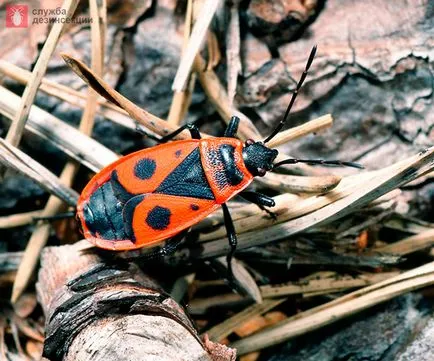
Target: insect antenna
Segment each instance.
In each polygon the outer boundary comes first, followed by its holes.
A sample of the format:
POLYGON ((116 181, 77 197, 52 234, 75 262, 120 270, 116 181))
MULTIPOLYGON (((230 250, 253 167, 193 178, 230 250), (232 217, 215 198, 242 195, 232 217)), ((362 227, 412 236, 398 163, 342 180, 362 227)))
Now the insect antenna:
POLYGON ((338 160, 324 160, 318 159, 314 160, 304 159, 299 159, 291 158, 275 163, 273 166, 273 170, 281 166, 289 164, 304 163, 310 164, 329 165, 343 166, 356 168, 360 169, 364 169, 364 168, 361 164, 353 162, 342 161, 338 160))
POLYGON ((273 131, 264 141, 265 144, 270 141, 277 134, 278 134, 285 124, 291 109, 296 99, 300 89, 305 80, 316 53, 317 45, 315 45, 312 49, 305 68, 298 82, 295 90, 292 95, 290 102, 286 110, 285 114, 283 118, 276 127, 273 131))

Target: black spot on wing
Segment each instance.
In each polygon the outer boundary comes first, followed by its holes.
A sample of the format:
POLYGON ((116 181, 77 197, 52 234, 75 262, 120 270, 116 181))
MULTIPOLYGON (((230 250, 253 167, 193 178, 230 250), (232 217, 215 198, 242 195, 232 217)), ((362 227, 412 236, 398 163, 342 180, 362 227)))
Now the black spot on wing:
POLYGON ((155 193, 180 196, 185 196, 211 200, 215 199, 204 172, 200 158, 200 153, 199 148, 196 148, 171 172, 155 191, 155 193))
POLYGON ((181 156, 182 152, 182 150, 177 150, 175 153, 175 157, 178 158, 181 156))
POLYGON ((190 204, 190 208, 195 211, 199 210, 200 207, 196 204, 190 204))
POLYGON ((138 161, 137 162, 134 168, 134 173, 137 178, 144 180, 149 179, 154 175, 156 168, 156 164, 155 160, 147 158, 143 158, 138 161))
POLYGON ((171 213, 169 209, 164 207, 158 206, 157 206, 150 210, 146 218, 146 222, 148 226, 156 230, 163 230, 167 228, 170 223, 170 219, 171 213))

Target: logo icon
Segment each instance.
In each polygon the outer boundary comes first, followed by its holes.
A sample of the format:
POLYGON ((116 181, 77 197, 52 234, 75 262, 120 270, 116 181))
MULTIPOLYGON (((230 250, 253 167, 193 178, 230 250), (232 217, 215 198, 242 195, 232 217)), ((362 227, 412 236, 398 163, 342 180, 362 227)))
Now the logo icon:
POLYGON ((28 27, 28 5, 23 5, 16 4, 12 5, 6 5, 6 27, 11 28, 24 28, 28 27))

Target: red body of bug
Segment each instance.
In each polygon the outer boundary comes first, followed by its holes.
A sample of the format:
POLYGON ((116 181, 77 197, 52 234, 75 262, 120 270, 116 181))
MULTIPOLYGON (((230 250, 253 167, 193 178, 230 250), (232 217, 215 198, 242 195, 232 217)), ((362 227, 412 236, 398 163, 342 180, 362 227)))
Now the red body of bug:
MULTIPOLYGON (((80 218, 85 237, 98 247, 114 250, 127 250, 154 246, 188 228, 198 222, 249 185, 255 176, 248 169, 244 161, 248 154, 242 150, 246 147, 240 140, 233 138, 207 138, 176 141, 136 152, 122 158, 105 168, 92 179, 82 193, 77 208, 77 213, 80 218)), ((262 146, 267 156, 261 158, 259 168, 264 161, 271 165, 277 155, 277 151, 262 146)))

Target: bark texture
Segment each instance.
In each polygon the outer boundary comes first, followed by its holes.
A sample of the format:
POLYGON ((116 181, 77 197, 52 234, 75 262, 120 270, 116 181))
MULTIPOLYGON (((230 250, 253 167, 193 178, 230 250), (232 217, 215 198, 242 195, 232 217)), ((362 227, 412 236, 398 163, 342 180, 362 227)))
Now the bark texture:
POLYGON ((261 61, 270 58, 269 51, 249 38, 246 45, 253 50, 244 52, 244 61, 247 65, 244 82, 239 90, 239 102, 244 106, 254 108, 259 118, 269 125, 275 124, 282 116, 291 96, 291 91, 305 66, 310 50, 314 44, 318 44, 318 52, 296 104, 288 126, 292 126, 327 113, 332 113, 335 120, 334 127, 320 136, 310 136, 288 144, 286 152, 299 157, 323 157, 339 159, 357 159, 369 168, 381 168, 432 143, 434 118, 432 97, 433 93, 434 23, 434 8, 432 2, 424 0, 390 1, 327 0, 318 16, 297 41, 284 44, 278 47, 278 56, 266 62, 261 61))
POLYGON ((46 317, 46 338, 44 346, 44 356, 51 360, 77 361, 116 360, 196 360, 200 361, 215 360, 235 360, 235 352, 221 345, 210 346, 209 341, 202 342, 184 310, 148 277, 133 264, 120 261, 101 260, 98 256, 80 251, 80 243, 73 246, 50 247, 45 250, 42 256, 42 265, 37 286, 38 296, 46 317))

